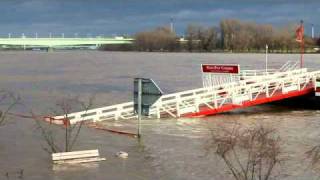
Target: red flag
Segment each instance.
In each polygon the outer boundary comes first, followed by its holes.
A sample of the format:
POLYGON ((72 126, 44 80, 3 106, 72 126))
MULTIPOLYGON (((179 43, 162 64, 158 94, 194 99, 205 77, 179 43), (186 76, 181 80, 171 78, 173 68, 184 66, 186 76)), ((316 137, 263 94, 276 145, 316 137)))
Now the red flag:
POLYGON ((296 41, 302 43, 303 42, 304 34, 304 28, 302 23, 297 29, 296 32, 296 41))

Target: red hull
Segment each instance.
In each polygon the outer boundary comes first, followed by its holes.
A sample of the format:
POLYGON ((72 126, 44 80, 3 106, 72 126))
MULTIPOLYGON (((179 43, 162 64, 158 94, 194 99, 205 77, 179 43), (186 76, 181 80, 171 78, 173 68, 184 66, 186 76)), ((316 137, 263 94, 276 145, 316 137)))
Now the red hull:
POLYGON ((259 95, 255 100, 249 101, 244 101, 241 105, 231 104, 226 104, 219 108, 213 109, 207 108, 209 107, 204 107, 200 108, 199 112, 193 113, 189 113, 182 116, 187 117, 195 117, 212 115, 224 112, 230 111, 236 109, 248 107, 257 105, 262 104, 268 103, 285 99, 294 97, 301 96, 311 93, 315 91, 313 85, 308 85, 304 90, 298 91, 293 91, 289 92, 286 94, 282 94, 281 92, 277 92, 271 97, 267 97, 264 95, 259 95))

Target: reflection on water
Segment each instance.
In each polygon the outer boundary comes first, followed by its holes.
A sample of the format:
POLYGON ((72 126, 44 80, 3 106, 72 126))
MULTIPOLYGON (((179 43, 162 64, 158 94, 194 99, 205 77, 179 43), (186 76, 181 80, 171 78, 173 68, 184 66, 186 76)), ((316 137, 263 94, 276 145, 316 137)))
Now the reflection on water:
POLYGON ((90 163, 74 164, 53 164, 51 169, 57 173, 58 172, 64 173, 70 171, 81 171, 90 169, 91 170, 95 170, 99 168, 99 163, 95 162, 90 163))
MULTIPOLYGON (((46 179, 50 180, 71 179, 83 180, 92 179, 165 179, 231 179, 222 162, 212 154, 206 155, 205 147, 210 129, 222 123, 235 121, 245 125, 264 124, 275 127, 279 132, 283 143, 283 147, 289 158, 282 166, 281 173, 288 175, 280 179, 316 179, 317 175, 307 168, 308 164, 305 160, 305 152, 311 147, 320 142, 320 111, 315 111, 300 109, 292 109, 284 106, 264 105, 203 118, 159 119, 146 119, 142 121, 142 130, 143 134, 142 145, 135 139, 88 128, 84 128, 81 134, 75 150, 88 149, 99 149, 101 156, 106 157, 107 161, 89 165, 56 167, 52 165, 50 157, 42 148, 43 142, 40 135, 35 129, 34 122, 24 119, 17 119, 0 128, 0 166, 2 170, 0 174, 0 179, 4 179, 3 174, 7 171, 14 172, 20 169, 24 169, 24 179, 46 179), (120 159, 114 156, 117 151, 129 152, 129 159, 120 159)), ((0 67, 0 86, 20 93, 25 103, 37 113, 47 112, 55 103, 59 99, 66 96, 75 96, 88 97, 95 93, 95 107, 130 101, 132 97, 132 82, 134 77, 146 77, 153 78, 166 93, 201 87, 200 63, 240 63, 242 68, 264 68, 264 54, 256 54, 156 53, 90 52, 81 51, 72 52, 52 52, 48 53, 30 52, 1 52, 0 67)), ((136 133, 136 121, 125 120, 102 122, 107 127, 136 133)), ((280 66, 288 60, 299 59, 299 55, 281 55, 275 54, 269 56, 270 68, 280 66)), ((319 55, 306 55, 306 65, 315 68, 320 67, 319 55)))

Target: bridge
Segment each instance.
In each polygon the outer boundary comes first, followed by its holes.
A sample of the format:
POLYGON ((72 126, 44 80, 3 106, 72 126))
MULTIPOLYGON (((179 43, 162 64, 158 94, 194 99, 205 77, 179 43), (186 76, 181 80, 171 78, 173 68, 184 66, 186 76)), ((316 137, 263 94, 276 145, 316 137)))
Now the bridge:
MULTIPOLYGON (((320 95, 316 93, 320 89, 320 71, 310 71, 306 68, 299 68, 297 63, 292 63, 288 62, 279 69, 271 69, 267 71, 263 70, 242 70, 237 76, 238 80, 236 81, 223 83, 216 86, 210 86, 161 96, 152 106, 149 113, 149 118, 157 118, 170 117, 174 118, 185 117, 196 117, 216 114, 229 111, 240 108, 245 108, 251 106, 273 102, 295 97, 307 95, 311 93, 315 93, 314 95, 320 95)), ((82 121, 91 121, 95 122, 108 120, 131 119, 138 118, 134 112, 134 106, 133 102, 123 103, 69 114, 67 116, 71 123, 76 123, 82 121)), ((66 118, 66 115, 53 117, 57 120, 66 118)))
POLYGON ((25 48, 28 47, 37 47, 41 48, 42 47, 47 48, 68 47, 89 46, 96 46, 108 44, 131 44, 134 40, 135 39, 119 37, 111 38, 79 38, 31 38, 23 37, 21 38, 0 38, 0 46, 4 47, 13 46, 20 46, 25 48))

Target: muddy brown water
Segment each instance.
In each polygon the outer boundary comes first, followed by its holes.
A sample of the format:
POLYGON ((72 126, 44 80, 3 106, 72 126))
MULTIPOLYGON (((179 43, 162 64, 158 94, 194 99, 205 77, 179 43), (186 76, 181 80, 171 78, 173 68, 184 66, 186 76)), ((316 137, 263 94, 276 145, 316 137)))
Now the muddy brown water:
MULTIPOLYGON (((245 124, 262 123, 271 125, 278 130, 282 140, 282 146, 288 157, 286 161, 276 173, 282 174, 277 179, 317 179, 320 175, 308 168, 304 153, 310 148, 320 142, 320 111, 270 105, 254 107, 233 112, 209 117, 189 119, 185 118, 177 119, 153 119, 143 120, 142 128, 143 136, 142 142, 138 143, 136 139, 86 128, 83 129, 74 150, 91 149, 99 148, 101 156, 108 158, 104 162, 74 166, 53 166, 50 159, 50 155, 43 150, 44 142, 32 119, 13 118, 0 128, 0 179, 19 179, 19 170, 24 169, 23 179, 67 180, 72 179, 80 180, 97 179, 125 180, 140 179, 186 180, 201 179, 232 179, 220 159, 211 154, 206 156, 205 146, 208 139, 208 128, 213 127, 222 122, 235 121, 245 124), (125 151, 129 153, 129 158, 125 160, 114 157, 117 151, 125 151)), ((147 77, 152 78, 156 81, 163 91, 167 93, 201 87, 200 63, 239 63, 242 69, 264 69, 264 54, 168 53, 105 52, 91 51, 67 51, 65 52, 0 52, 0 88, 10 90, 20 95, 28 108, 18 107, 14 111, 26 113, 30 108, 37 114, 48 114, 60 98, 78 96, 85 99, 95 94, 94 108, 132 100, 133 77, 147 77)), ((299 55, 290 55, 270 54, 269 59, 269 67, 279 67, 287 61, 299 59, 299 55)), ((107 126, 135 131, 135 121, 103 122, 107 126)), ((320 69, 320 55, 305 55, 306 66, 315 69, 320 69)))

